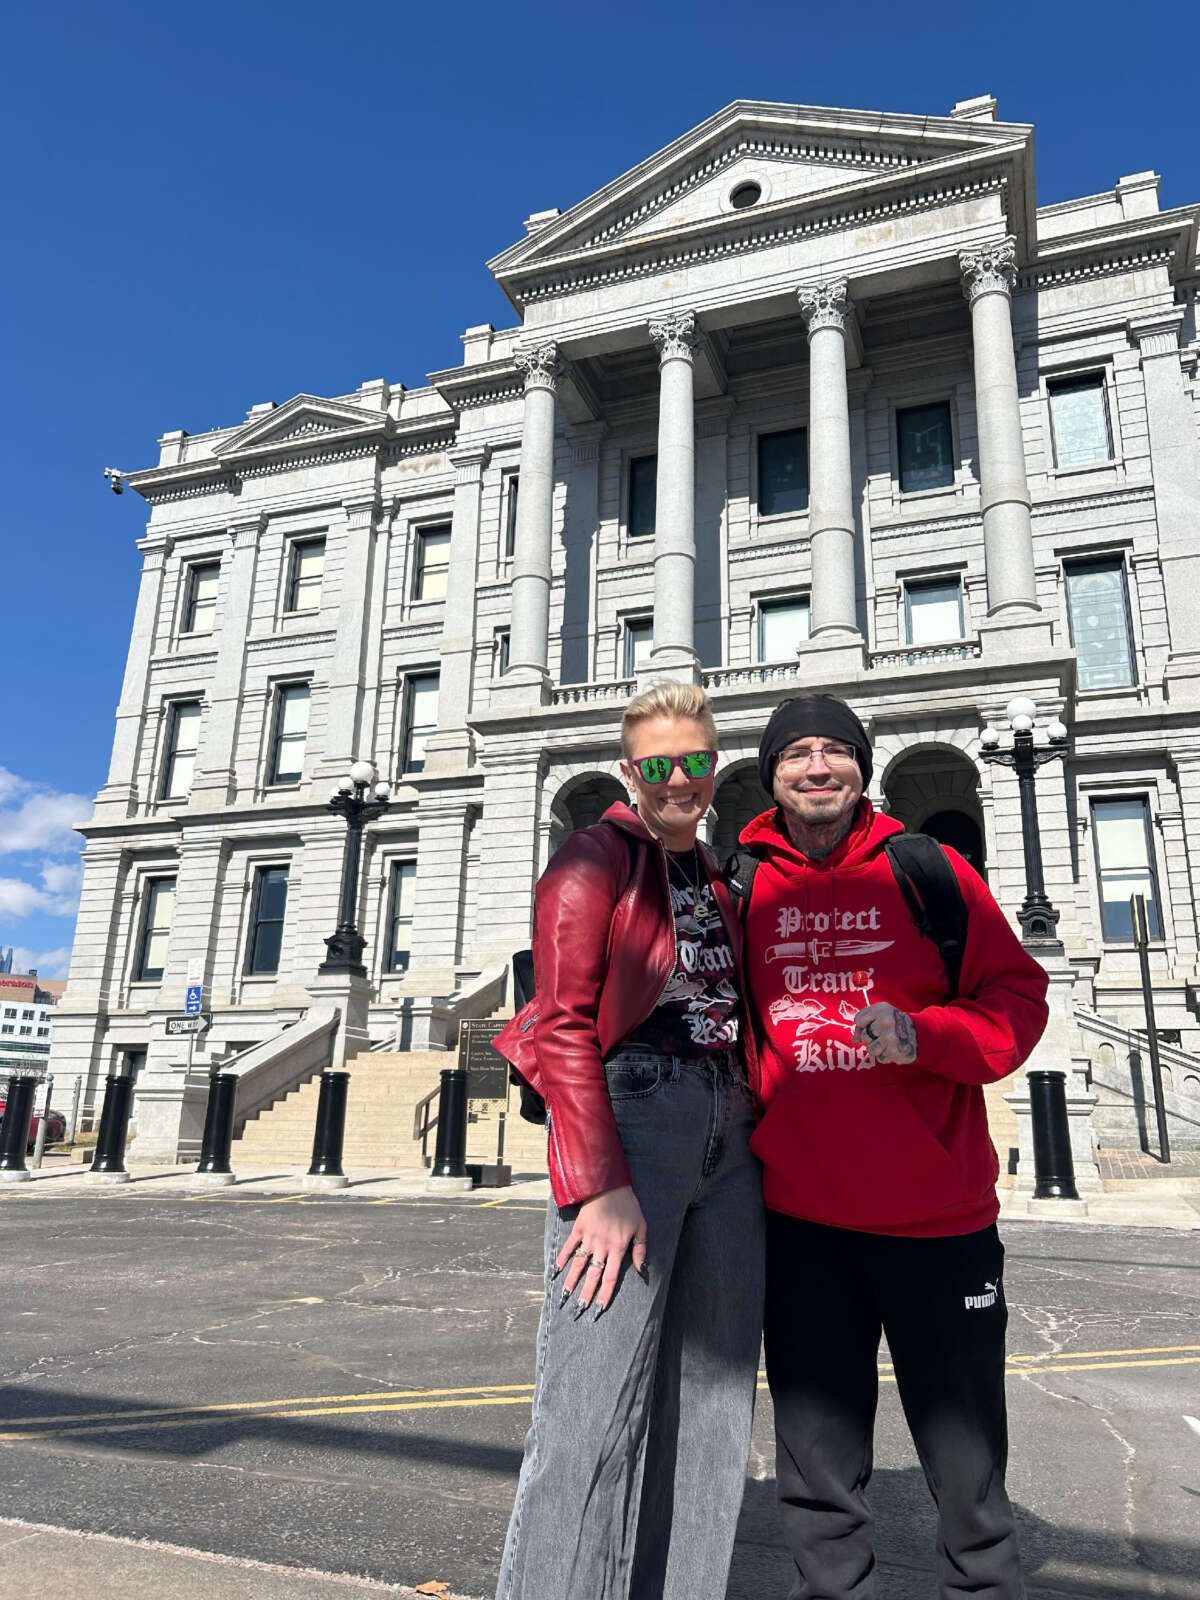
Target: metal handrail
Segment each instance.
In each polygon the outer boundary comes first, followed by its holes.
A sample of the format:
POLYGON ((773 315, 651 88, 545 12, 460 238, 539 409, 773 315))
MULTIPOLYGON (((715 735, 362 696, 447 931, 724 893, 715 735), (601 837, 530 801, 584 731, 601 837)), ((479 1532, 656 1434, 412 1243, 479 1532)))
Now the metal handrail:
POLYGON ((440 1084, 418 1101, 414 1109, 413 1141, 420 1140, 422 1164, 426 1167, 431 1166, 432 1161, 427 1148, 429 1134, 437 1125, 437 1116, 429 1117, 430 1104, 440 1097, 440 1084))

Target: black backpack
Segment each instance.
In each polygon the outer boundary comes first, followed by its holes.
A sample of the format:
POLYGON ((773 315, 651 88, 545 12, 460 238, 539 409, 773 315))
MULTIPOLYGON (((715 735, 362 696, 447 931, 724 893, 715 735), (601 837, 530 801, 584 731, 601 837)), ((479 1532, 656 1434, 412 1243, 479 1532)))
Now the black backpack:
MULTIPOLYGON (((944 966, 952 996, 958 995, 968 924, 967 908, 955 872, 938 841, 921 833, 904 833, 888 837, 884 847, 893 873, 920 935, 931 939, 937 947, 944 966)), ((725 864, 725 881, 740 917, 744 919, 760 857, 747 850, 735 850, 725 864)))

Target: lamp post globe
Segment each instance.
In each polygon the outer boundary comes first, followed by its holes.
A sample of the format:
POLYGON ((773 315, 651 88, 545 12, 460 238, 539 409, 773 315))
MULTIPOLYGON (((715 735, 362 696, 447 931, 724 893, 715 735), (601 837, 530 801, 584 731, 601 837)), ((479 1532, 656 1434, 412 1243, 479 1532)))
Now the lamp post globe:
POLYGON ((344 849, 339 918, 334 933, 325 939, 328 954, 317 971, 365 978, 367 972, 362 959, 366 943, 357 926, 357 916, 362 836, 365 825, 383 814, 388 807, 390 790, 385 782, 376 784, 377 768, 372 760, 358 759, 340 780, 328 803, 330 812, 344 816, 347 826, 344 849), (373 784, 373 793, 367 794, 373 784))
POLYGON ((1037 712, 1036 701, 1026 696, 1018 696, 1011 699, 1006 706, 1006 714, 1014 730, 1018 729, 1020 719, 1020 731, 1032 729, 1037 712))

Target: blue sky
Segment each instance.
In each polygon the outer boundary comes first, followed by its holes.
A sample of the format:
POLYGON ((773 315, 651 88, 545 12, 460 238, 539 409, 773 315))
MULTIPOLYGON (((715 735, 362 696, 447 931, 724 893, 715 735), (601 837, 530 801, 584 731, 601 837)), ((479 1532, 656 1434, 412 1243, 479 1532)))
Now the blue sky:
POLYGON ((1181 44, 1195 29, 1190 5, 1057 4, 811 6, 746 0, 741 4, 441 5, 356 0, 339 8, 306 0, 212 0, 202 7, 46 2, 0 21, 0 137, 5 155, 7 246, 0 255, 0 299, 5 315, 3 617, 0 633, 0 947, 13 943, 47 975, 66 969, 78 875, 78 841, 69 830, 105 777, 148 508, 135 495, 110 495, 101 469, 152 465, 162 432, 238 423, 253 403, 304 392, 344 394, 374 376, 418 386, 428 371, 456 363, 465 326, 513 321, 483 262, 516 239, 531 211, 569 206, 737 97, 944 115, 956 100, 992 92, 1005 119, 1035 122, 1041 202, 1110 188, 1117 176, 1151 167, 1163 174, 1162 205, 1200 201, 1200 162, 1181 44))

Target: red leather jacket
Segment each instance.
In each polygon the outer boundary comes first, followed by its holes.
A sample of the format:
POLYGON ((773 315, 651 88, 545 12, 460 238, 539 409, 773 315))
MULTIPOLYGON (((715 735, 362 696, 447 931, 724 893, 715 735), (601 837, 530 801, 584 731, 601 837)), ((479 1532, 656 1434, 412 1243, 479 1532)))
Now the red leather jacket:
MULTIPOLYGON (((675 967, 676 950, 664 848, 629 806, 617 802, 597 825, 572 833, 552 859, 536 888, 533 951, 537 995, 494 1040, 494 1046, 546 1100, 549 1113, 549 1170, 555 1202, 564 1207, 631 1182, 607 1091, 603 1059, 653 1011, 675 967)), ((711 852, 701 845, 723 922, 741 973, 741 928, 711 852)), ((750 1054, 751 1087, 757 1092, 757 1065, 750 1054)), ((748 1027, 742 1027, 748 1052, 754 1051, 748 1027)))

